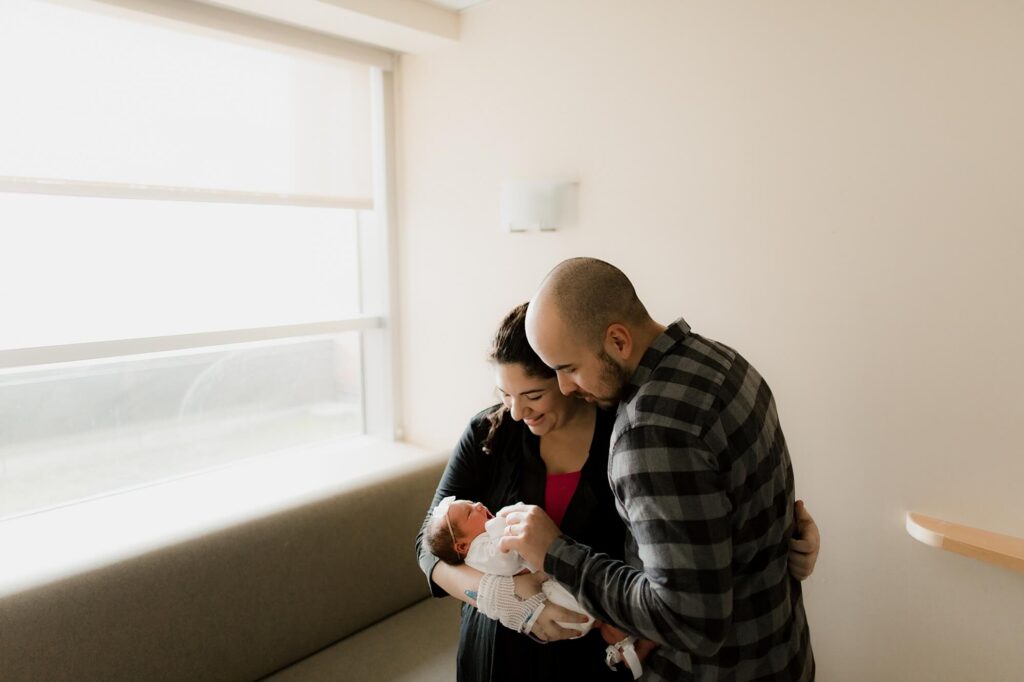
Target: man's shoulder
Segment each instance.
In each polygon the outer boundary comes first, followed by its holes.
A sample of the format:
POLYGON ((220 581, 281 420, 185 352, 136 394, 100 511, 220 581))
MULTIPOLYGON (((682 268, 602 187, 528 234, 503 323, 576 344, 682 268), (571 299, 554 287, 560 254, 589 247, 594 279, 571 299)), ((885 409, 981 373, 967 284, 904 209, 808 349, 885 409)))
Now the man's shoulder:
POLYGON ((711 390, 721 385, 730 371, 737 362, 744 362, 742 357, 732 348, 722 343, 694 333, 690 332, 665 352, 652 373, 651 379, 671 383, 681 383, 693 388, 711 390))
POLYGON ((718 398, 735 362, 742 360, 736 352, 729 347, 696 334, 690 333, 664 352, 646 380, 619 409, 616 422, 616 434, 635 427, 646 426, 673 428, 698 436, 717 408, 718 398))

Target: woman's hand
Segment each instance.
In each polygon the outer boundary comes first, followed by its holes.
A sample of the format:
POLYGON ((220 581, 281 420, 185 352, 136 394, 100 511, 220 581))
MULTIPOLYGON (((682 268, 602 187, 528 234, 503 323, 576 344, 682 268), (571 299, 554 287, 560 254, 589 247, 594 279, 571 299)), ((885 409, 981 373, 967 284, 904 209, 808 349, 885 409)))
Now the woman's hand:
POLYGON ((806 508, 802 500, 797 500, 794 506, 795 522, 795 537, 789 541, 790 546, 788 564, 790 573, 799 580, 803 581, 812 574, 816 563, 820 547, 820 534, 816 524, 806 508))

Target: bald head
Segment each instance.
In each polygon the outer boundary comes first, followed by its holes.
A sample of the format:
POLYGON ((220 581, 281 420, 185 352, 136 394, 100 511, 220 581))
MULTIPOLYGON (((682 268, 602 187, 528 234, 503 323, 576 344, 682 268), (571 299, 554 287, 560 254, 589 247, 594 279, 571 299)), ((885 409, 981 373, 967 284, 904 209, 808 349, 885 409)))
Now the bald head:
POLYGON ((555 370, 559 388, 565 395, 575 395, 607 408, 612 406, 621 398, 626 384, 652 340, 665 329, 650 318, 627 277, 611 264, 591 258, 574 258, 561 263, 548 274, 527 309, 525 324, 530 345, 545 364, 555 370))
POLYGON ((590 258, 574 258, 561 262, 543 280, 528 310, 528 327, 532 316, 536 321, 553 315, 564 332, 568 332, 582 345, 596 347, 603 343, 606 329, 615 322, 632 327, 641 327, 651 322, 648 312, 638 298, 631 282, 618 268, 601 260, 590 258))

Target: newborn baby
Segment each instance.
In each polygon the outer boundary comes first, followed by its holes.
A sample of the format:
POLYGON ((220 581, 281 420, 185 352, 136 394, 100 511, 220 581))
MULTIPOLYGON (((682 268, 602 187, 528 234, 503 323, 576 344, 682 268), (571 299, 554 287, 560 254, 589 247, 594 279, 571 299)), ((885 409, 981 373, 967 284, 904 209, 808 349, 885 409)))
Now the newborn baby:
MULTIPOLYGON (((466 564, 484 573, 511 576, 534 570, 515 552, 503 552, 497 547, 505 529, 505 519, 494 516, 482 503, 456 499, 451 496, 442 500, 434 510, 426 534, 426 540, 431 552, 441 560, 450 565, 466 564)), ((607 659, 609 666, 624 660, 635 678, 640 677, 641 667, 634 646, 635 639, 604 623, 601 627, 602 634, 609 644, 607 659)), ((590 631, 595 622, 568 590, 554 580, 546 580, 542 586, 543 593, 551 602, 587 617, 586 623, 558 622, 563 628, 579 630, 581 636, 590 631)))

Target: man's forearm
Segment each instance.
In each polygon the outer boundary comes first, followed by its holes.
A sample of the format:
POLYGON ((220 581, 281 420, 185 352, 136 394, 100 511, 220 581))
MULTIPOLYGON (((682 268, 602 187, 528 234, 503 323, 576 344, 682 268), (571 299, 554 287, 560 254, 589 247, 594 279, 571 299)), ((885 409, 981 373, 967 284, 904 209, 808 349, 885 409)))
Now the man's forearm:
POLYGON ((667 582, 659 584, 643 571, 562 536, 554 542, 545 559, 545 569, 547 573, 568 587, 590 613, 635 634, 663 645, 704 656, 711 656, 722 646, 731 613, 731 590, 723 595, 689 592, 667 582))

